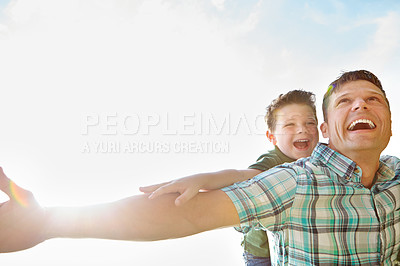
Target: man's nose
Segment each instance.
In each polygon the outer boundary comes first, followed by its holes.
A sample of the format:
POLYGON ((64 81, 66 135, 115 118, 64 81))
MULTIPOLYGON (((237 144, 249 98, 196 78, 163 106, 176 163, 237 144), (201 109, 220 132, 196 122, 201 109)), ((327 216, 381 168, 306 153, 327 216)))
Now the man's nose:
POLYGON ((368 109, 367 104, 364 100, 360 99, 359 99, 355 101, 354 102, 352 109, 354 111, 366 109, 368 109))

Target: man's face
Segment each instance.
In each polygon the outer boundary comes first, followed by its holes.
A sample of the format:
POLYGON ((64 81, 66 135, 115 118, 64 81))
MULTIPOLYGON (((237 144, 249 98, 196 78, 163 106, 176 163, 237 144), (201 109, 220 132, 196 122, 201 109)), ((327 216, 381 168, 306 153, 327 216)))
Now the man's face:
POLYGON ((317 124, 317 122, 312 109, 310 106, 302 104, 289 104, 275 111, 276 126, 274 132, 272 132, 276 140, 276 144, 281 151, 287 156, 293 159, 297 159, 310 156, 319 139, 317 124))
POLYGON ((391 135, 391 121, 389 107, 385 100, 385 97, 381 90, 373 84, 364 80, 359 80, 346 83, 336 92, 332 94, 327 110, 327 121, 321 125, 321 130, 324 137, 329 139, 329 147, 345 155, 349 155, 353 152, 366 151, 382 152, 387 145, 391 135))

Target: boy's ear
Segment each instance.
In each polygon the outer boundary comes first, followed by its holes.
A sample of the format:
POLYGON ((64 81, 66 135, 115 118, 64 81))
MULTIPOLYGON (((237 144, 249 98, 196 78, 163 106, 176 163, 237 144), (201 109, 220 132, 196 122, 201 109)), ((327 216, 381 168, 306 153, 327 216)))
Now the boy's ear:
POLYGON ((271 132, 267 130, 266 133, 266 135, 269 141, 275 146, 277 143, 277 141, 275 137, 271 132))
POLYGON ((325 121, 320 125, 320 129, 322 134, 324 138, 329 138, 328 135, 328 125, 325 121))

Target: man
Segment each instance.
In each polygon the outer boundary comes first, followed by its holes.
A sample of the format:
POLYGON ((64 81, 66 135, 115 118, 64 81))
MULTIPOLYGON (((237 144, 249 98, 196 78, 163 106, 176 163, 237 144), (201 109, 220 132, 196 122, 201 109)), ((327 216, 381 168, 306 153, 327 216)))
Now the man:
POLYGON ((322 134, 330 140, 328 146, 319 143, 310 157, 266 171, 251 180, 224 189, 199 194, 183 206, 176 207, 174 203, 175 193, 151 200, 145 195, 132 197, 112 203, 88 207, 66 209, 60 208, 44 209, 37 205, 31 193, 18 187, 1 172, 0 177, 0 188, 12 198, 0 207, 0 251, 7 252, 29 248, 47 239, 57 237, 82 237, 136 240, 155 240, 181 237, 221 227, 240 225, 243 230, 253 227, 268 229, 274 240, 275 263, 297 265, 321 264, 326 263, 351 265, 355 264, 390 265, 398 253, 400 241, 400 160, 395 157, 379 157, 391 137, 391 122, 389 104, 380 82, 371 72, 361 70, 345 73, 331 84, 324 98, 323 108, 325 120, 321 126, 322 134))

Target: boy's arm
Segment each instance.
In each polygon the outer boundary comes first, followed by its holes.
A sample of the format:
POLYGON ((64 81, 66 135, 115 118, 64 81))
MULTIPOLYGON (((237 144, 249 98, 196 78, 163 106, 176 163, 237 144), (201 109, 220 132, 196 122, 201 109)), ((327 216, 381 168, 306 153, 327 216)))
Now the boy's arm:
POLYGON ((15 185, 0 170, 0 188, 10 197, 9 201, 0 205, 0 252, 10 252, 29 248, 47 239, 57 237, 80 238, 99 238, 125 240, 147 241, 182 237, 217 228, 237 225, 239 221, 237 212, 232 202, 226 194, 219 190, 199 194, 188 203, 179 207, 175 206, 174 201, 176 195, 172 194, 162 196, 154 200, 150 200, 144 195, 135 196, 111 203, 77 208, 50 208, 46 210, 39 206, 34 199, 31 193, 15 185), (18 197, 23 198, 24 204, 20 203, 18 197), (11 183, 14 191, 9 189, 11 183))
POLYGON ((255 169, 235 170, 231 169, 216 172, 196 174, 171 181, 159 184, 139 188, 141 192, 150 193, 149 199, 153 199, 161 195, 171 193, 179 193, 180 195, 176 198, 175 203, 178 206, 184 204, 192 198, 202 190, 213 190, 222 188, 233 184, 233 183, 245 181, 253 177, 262 172, 261 170, 255 169))

